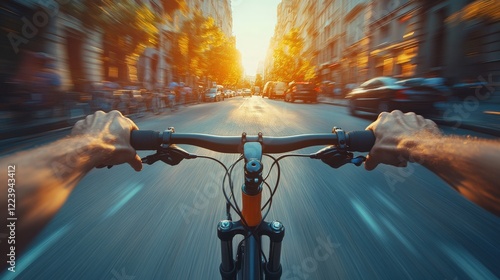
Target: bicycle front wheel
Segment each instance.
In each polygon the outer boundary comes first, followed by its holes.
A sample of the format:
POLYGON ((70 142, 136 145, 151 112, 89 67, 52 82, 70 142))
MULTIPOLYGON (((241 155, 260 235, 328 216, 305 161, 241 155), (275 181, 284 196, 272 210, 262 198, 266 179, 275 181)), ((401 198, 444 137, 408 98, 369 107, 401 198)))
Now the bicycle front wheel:
POLYGON ((245 239, 244 243, 241 249, 242 251, 240 256, 241 258, 241 269, 238 275, 238 279, 242 280, 257 279, 255 280, 264 279, 263 268, 262 270, 261 247, 261 240, 257 240, 257 238, 252 235, 245 239))

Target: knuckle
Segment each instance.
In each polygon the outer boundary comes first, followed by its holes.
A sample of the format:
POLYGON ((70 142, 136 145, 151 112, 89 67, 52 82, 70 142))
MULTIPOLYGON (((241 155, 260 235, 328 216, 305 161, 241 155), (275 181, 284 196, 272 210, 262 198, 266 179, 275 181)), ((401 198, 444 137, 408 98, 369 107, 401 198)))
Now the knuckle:
POLYGON ((403 115, 403 112, 399 110, 394 110, 390 113, 392 114, 390 115, 399 116, 403 115))
POLYGON ((378 117, 378 119, 383 119, 388 117, 389 115, 389 113, 387 112, 381 112, 378 117))
POLYGON ((123 116, 120 111, 116 110, 113 110, 109 112, 109 115, 113 117, 119 117, 123 116))

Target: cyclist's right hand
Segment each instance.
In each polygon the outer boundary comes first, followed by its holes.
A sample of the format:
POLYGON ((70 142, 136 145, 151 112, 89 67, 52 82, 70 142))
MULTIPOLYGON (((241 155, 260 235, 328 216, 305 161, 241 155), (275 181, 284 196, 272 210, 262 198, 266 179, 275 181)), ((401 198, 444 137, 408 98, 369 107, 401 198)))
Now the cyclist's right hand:
POLYGON ((421 137, 429 137, 440 134, 440 131, 434 122, 414 113, 403 113, 399 110, 395 110, 390 113, 384 112, 379 115, 377 120, 366 128, 373 131, 376 138, 375 143, 368 156, 365 162, 365 168, 372 171, 380 163, 401 167, 405 167, 408 161, 413 162, 411 157, 407 148, 402 147, 401 143, 409 136, 422 133, 421 137))

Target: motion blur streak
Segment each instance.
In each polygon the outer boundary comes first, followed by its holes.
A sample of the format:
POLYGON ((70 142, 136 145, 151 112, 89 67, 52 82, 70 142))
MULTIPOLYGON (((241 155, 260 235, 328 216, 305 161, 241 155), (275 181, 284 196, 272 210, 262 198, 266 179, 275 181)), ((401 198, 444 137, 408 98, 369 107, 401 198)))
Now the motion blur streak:
POLYGON ((400 216, 402 215, 401 211, 396 207, 396 205, 387 198, 377 189, 372 189, 372 191, 376 197, 388 207, 392 211, 400 216))
POLYGON ((452 247, 441 243, 440 247, 461 269, 473 279, 499 279, 475 258, 464 249, 456 246, 452 247))
POLYGON ((394 234, 399 241, 415 255, 418 256, 420 256, 416 250, 415 247, 410 244, 410 243, 404 236, 393 224, 383 217, 382 216, 382 221, 387 228, 394 234))
POLYGON ((144 185, 142 183, 141 185, 137 185, 135 186, 131 185, 127 188, 121 192, 121 194, 122 198, 114 205, 107 210, 104 214, 102 219, 104 219, 108 218, 114 214, 120 209, 132 198, 142 189, 144 185))
POLYGON ((58 230, 53 233, 46 239, 42 241, 37 245, 33 248, 28 251, 25 255, 21 257, 19 261, 16 265, 16 271, 17 272, 13 273, 9 271, 5 271, 2 277, 2 280, 13 279, 20 274, 21 274, 24 269, 28 267, 38 259, 47 249, 53 245, 59 240, 68 232, 71 227, 70 225, 66 224, 58 230))
POLYGON ((361 217, 374 233, 376 233, 379 238, 384 239, 385 237, 383 232, 379 226, 376 222, 374 218, 368 211, 365 207, 356 201, 351 201, 351 202, 359 215, 361 217))

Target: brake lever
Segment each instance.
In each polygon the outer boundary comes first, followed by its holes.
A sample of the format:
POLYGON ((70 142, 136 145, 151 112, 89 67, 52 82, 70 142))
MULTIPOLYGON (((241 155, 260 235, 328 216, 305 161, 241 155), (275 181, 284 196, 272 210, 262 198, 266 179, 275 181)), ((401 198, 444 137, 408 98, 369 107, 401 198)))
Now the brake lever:
POLYGON ((323 160, 322 161, 325 163, 334 168, 339 168, 344 165, 350 163, 355 164, 353 165, 360 166, 366 159, 367 157, 361 156, 354 157, 353 153, 344 151, 335 146, 328 146, 310 155, 310 158, 323 160))
POLYGON ((178 164, 184 159, 192 159, 197 157, 197 155, 189 153, 181 148, 173 144, 165 147, 160 147, 155 154, 147 156, 141 159, 142 163, 146 164, 151 165, 160 160, 167 164, 173 166, 178 164))

